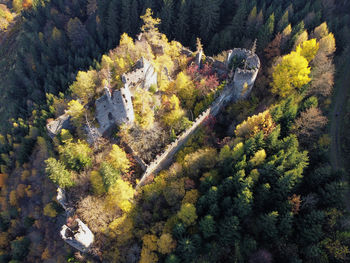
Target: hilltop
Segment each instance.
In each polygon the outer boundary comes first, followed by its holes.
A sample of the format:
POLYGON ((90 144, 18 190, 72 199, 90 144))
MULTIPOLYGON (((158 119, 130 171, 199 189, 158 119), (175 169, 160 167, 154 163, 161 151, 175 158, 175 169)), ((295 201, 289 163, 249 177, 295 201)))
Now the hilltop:
POLYGON ((331 97, 336 76, 345 75, 333 61, 334 56, 345 53, 349 18, 335 13, 346 13, 347 1, 336 3, 329 1, 296 1, 292 3, 277 1, 197 1, 163 2, 131 0, 45 1, 16 0, 0 7, 0 20, 6 28, 1 41, 0 154, 0 262, 192 262, 346 262, 350 254, 346 211, 344 203, 345 174, 329 163, 330 145, 336 146, 332 161, 339 157, 339 118, 328 135, 328 116, 341 106, 339 93, 333 111, 331 97))

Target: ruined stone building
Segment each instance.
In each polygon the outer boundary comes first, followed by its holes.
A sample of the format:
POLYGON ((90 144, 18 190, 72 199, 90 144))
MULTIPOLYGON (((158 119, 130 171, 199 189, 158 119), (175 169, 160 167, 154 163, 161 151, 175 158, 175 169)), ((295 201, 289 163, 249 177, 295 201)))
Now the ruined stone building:
MULTIPOLYGON (((205 120, 210 115, 215 115, 219 114, 224 106, 233 101, 244 99, 250 94, 258 73, 260 66, 260 61, 258 56, 254 53, 245 49, 234 49, 229 51, 226 62, 217 61, 207 56, 206 61, 212 64, 213 68, 218 74, 229 76, 226 85, 210 106, 199 116, 194 121, 191 127, 186 130, 171 144, 167 146, 164 152, 156 157, 151 163, 147 165, 136 155, 135 160, 139 162, 144 171, 144 173, 138 185, 139 186, 143 184, 149 176, 167 167, 171 162, 176 153, 181 149, 188 139, 205 120), (231 68, 231 61, 236 58, 240 59, 244 64, 231 68)), ((93 137, 107 135, 116 125, 120 125, 124 123, 133 123, 135 118, 132 101, 133 93, 138 88, 149 90, 151 86, 157 85, 157 73, 151 63, 142 57, 136 64, 133 71, 122 75, 123 86, 118 90, 111 91, 108 87, 104 87, 104 94, 94 102, 96 107, 95 114, 96 119, 100 127, 94 127, 88 123, 88 127, 87 131, 89 143, 94 143, 93 137)), ((87 252, 90 248, 94 240, 94 235, 89 229, 81 220, 75 218, 76 229, 71 228, 67 225, 62 226, 60 233, 64 241, 82 252, 87 252)), ((59 133, 62 128, 69 128, 69 114, 64 114, 55 120, 47 124, 47 129, 51 138, 59 133)), ((58 201, 66 211, 67 216, 72 213, 70 208, 67 203, 64 193, 59 188, 57 199, 58 201)), ((195 62, 200 67, 202 58, 202 50, 197 55, 195 62)), ((182 53, 192 57, 192 52, 184 48, 182 53)))
POLYGON ((130 90, 126 87, 121 88, 120 90, 116 90, 111 94, 110 90, 105 87, 105 94, 95 101, 96 111, 96 118, 99 124, 99 128, 98 129, 99 133, 103 135, 110 130, 113 126, 122 124, 123 123, 132 123, 134 120, 134 113, 132 103, 130 90))
POLYGON ((71 129, 72 127, 70 122, 70 118, 72 118, 66 113, 60 116, 56 119, 48 123, 47 123, 46 127, 48 132, 48 135, 52 138, 59 134, 62 129, 71 129))
POLYGON ((129 87, 133 91, 136 87, 140 87, 147 90, 152 86, 156 86, 157 84, 157 73, 151 63, 147 60, 142 57, 141 58, 141 59, 136 62, 134 69, 130 72, 122 75, 122 80, 125 86, 125 87, 129 87))
POLYGON ((157 85, 157 74, 150 62, 143 58, 142 58, 136 62, 136 63, 133 71, 122 75, 122 80, 124 85, 120 90, 116 90, 111 94, 110 90, 105 86, 105 94, 95 101, 96 110, 96 118, 99 124, 98 132, 103 135, 116 125, 120 125, 124 123, 134 123, 134 112, 132 102, 132 95, 136 88, 140 87, 147 90, 153 85, 157 85))
POLYGON ((236 98, 244 99, 250 94, 260 68, 260 60, 258 56, 254 53, 249 50, 245 49, 235 48, 236 49, 230 50, 227 59, 226 66, 229 71, 229 66, 233 58, 238 58, 244 60, 244 67, 236 67, 231 70, 234 71, 233 82, 233 96, 236 98))
MULTIPOLYGON (((93 234, 86 224, 85 224, 78 218, 74 218, 73 223, 74 227, 67 224, 62 225, 60 232, 61 238, 70 245, 82 252, 88 252, 94 241, 94 236, 93 234)), ((66 217, 67 219, 71 217, 74 213, 74 209, 71 207, 69 207, 65 193, 61 188, 57 188, 57 195, 56 199, 61 205, 65 211, 66 217)))

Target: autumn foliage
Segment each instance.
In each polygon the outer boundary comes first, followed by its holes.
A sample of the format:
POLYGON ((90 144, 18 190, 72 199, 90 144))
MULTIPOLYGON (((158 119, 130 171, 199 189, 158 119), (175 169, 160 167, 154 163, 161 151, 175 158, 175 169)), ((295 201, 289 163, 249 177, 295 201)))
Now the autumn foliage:
POLYGON ((275 126, 275 125, 269 112, 270 111, 264 111, 264 112, 257 114, 259 115, 254 115, 250 117, 248 117, 248 119, 244 121, 236 127, 235 133, 237 137, 246 138, 252 137, 261 131, 263 132, 264 136, 266 136, 272 131, 275 126))

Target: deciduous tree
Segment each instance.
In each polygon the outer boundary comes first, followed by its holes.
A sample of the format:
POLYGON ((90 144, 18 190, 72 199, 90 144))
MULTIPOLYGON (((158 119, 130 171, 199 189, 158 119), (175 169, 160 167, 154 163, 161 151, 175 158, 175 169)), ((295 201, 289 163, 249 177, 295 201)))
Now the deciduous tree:
POLYGON ((110 187, 108 191, 108 195, 106 201, 107 201, 106 206, 107 204, 108 209, 114 209, 112 208, 116 206, 118 207, 125 212, 131 211, 130 210, 132 206, 131 199, 133 198, 134 194, 134 190, 131 185, 127 182, 126 182, 121 179, 117 179, 115 183, 110 187))
POLYGON ((73 95, 80 99, 83 104, 84 104, 88 103, 91 98, 95 95, 95 89, 96 71, 92 70, 90 70, 86 72, 82 71, 79 71, 77 75, 76 80, 70 87, 71 92, 72 91, 73 95))
POLYGON ((328 121, 326 117, 322 115, 322 113, 319 109, 315 107, 311 107, 305 111, 300 114, 300 117, 295 120, 294 129, 299 137, 304 141, 308 140, 313 137, 317 137, 321 132, 322 128, 326 125, 328 121))
POLYGON ((184 224, 188 226, 194 224, 197 218, 196 209, 194 205, 189 203, 186 203, 181 205, 181 208, 177 215, 179 215, 178 216, 184 224))
POLYGON ((130 166, 130 162, 124 150, 119 147, 118 145, 114 144, 112 145, 112 149, 108 155, 108 160, 111 165, 117 170, 118 170, 123 173, 125 173, 129 170, 130 166))
POLYGON ((281 97, 285 97, 293 93, 296 89, 300 89, 304 85, 310 82, 310 78, 309 75, 311 71, 307 60, 302 56, 296 52, 291 52, 291 53, 283 57, 281 63, 276 66, 273 73, 272 92, 281 96, 281 97))

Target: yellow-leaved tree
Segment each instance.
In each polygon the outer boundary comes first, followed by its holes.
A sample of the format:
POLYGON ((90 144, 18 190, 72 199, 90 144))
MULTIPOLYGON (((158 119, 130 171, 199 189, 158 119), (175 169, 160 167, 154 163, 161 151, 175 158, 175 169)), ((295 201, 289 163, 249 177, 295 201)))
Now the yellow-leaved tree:
POLYGON ((141 253, 141 255, 139 263, 154 263, 158 262, 158 258, 157 254, 146 248, 142 248, 141 253))
POLYGON ((308 33, 305 29, 301 34, 299 34, 294 43, 294 48, 295 48, 302 43, 308 40, 308 33))
POLYGON ((286 97, 292 93, 297 89, 299 89, 306 84, 311 80, 309 76, 311 70, 308 62, 306 58, 296 52, 292 52, 289 54, 284 56, 281 61, 274 69, 273 75, 272 90, 271 88, 272 93, 280 95, 282 97, 286 97))
POLYGON ((133 103, 135 114, 135 118, 140 127, 144 129, 149 129, 153 127, 154 121, 154 112, 152 108, 153 104, 153 97, 151 93, 149 91, 141 89, 137 89, 135 93, 134 94, 134 98, 133 103))
POLYGON ((156 254, 152 251, 156 251, 157 247, 157 240, 158 240, 157 236, 151 234, 147 234, 142 237, 143 244, 141 254, 140 263, 149 263, 158 262, 158 258, 156 254))
POLYGON ((132 218, 126 214, 123 214, 121 217, 117 218, 110 223, 108 227, 109 231, 109 235, 114 238, 118 237, 117 238, 117 242, 119 245, 123 245, 129 240, 132 238, 133 234, 132 232, 134 224, 132 218))
POLYGON ((189 203, 186 203, 181 205, 181 209, 180 210, 177 214, 180 220, 187 226, 194 224, 197 218, 196 209, 194 205, 189 203))
POLYGON ((335 52, 336 48, 335 38, 333 33, 329 33, 329 34, 320 39, 319 44, 320 51, 326 55, 329 56, 333 54, 335 52))
POLYGON ((68 104, 68 109, 67 113, 72 117, 73 124, 77 127, 80 127, 82 124, 83 120, 84 108, 82 104, 77 100, 71 100, 68 104))
POLYGON ((128 171, 130 167, 130 162, 124 150, 119 147, 118 145, 114 144, 108 156, 108 161, 115 169, 120 171, 124 173, 128 171))
POLYGON ((259 115, 254 115, 248 118, 236 127, 235 133, 237 137, 240 137, 245 139, 254 136, 261 131, 263 131, 264 136, 266 136, 272 131, 275 126, 269 111, 267 110, 263 112, 258 114, 259 115))
POLYGON ((105 191, 105 190, 102 177, 98 171, 92 171, 90 174, 90 181, 93 191, 96 195, 100 195, 104 193, 105 191))
POLYGON ((83 104, 85 104, 94 96, 95 92, 95 80, 97 77, 96 71, 92 70, 86 72, 80 71, 79 71, 77 75, 76 80, 70 87, 71 90, 73 94, 74 95, 81 100, 83 104))
POLYGON ((149 8, 147 8, 145 13, 144 15, 140 17, 143 21, 144 23, 141 28, 141 30, 143 34, 147 39, 149 43, 153 44, 157 44, 158 40, 162 37, 161 36, 157 27, 160 23, 160 19, 158 18, 154 18, 152 17, 153 13, 151 9, 149 8))
POLYGON ((108 195, 106 198, 106 203, 107 209, 112 209, 117 206, 118 207, 125 212, 131 211, 132 205, 131 201, 134 195, 134 190, 132 186, 127 182, 122 180, 123 179, 117 179, 115 183, 110 187, 108 191, 108 195))
POLYGON ((126 56, 130 55, 134 53, 135 53, 135 45, 133 39, 130 37, 129 37, 127 33, 123 33, 120 39, 118 50, 119 48, 121 52, 120 53, 126 56))
POLYGON ((329 33, 328 27, 326 22, 323 22, 322 24, 315 28, 312 34, 312 37, 314 37, 318 40, 319 40, 324 37, 328 35, 329 33))
POLYGON ((171 235, 172 234, 167 233, 163 233, 160 237, 157 242, 158 250, 161 254, 168 254, 172 252, 175 249, 176 245, 175 241, 174 240, 171 235))
POLYGON ((264 149, 257 151, 254 155, 249 161, 253 166, 255 166, 259 165, 263 163, 266 157, 266 153, 264 149))
POLYGON ((185 72, 180 72, 177 76, 175 82, 176 91, 181 100, 184 101, 185 105, 189 108, 192 108, 195 99, 195 95, 194 91, 195 91, 193 82, 192 81, 189 76, 184 73, 185 72))
POLYGON ((302 56, 307 59, 308 63, 309 62, 314 59, 319 49, 319 43, 317 43, 316 39, 312 39, 305 41, 296 47, 296 52, 302 56))
POLYGON ((163 98, 162 105, 165 112, 163 115, 163 120, 166 125, 170 127, 175 127, 176 125, 181 119, 184 115, 185 114, 184 110, 180 107, 180 102, 177 96, 173 94, 170 98, 165 96, 163 98))

